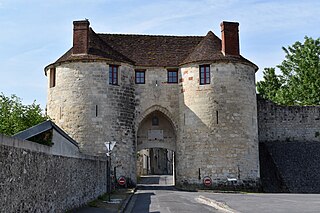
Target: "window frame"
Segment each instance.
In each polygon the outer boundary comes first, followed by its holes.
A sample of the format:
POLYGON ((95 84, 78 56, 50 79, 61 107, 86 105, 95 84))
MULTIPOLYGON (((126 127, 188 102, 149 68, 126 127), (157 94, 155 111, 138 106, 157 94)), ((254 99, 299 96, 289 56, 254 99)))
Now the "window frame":
POLYGON ((52 88, 56 86, 56 68, 50 68, 50 81, 49 79, 50 84, 49 87, 52 88))
POLYGON ((199 65, 199 81, 200 85, 205 85, 210 84, 210 66, 209 64, 205 64, 203 65, 199 65), (203 73, 203 78, 201 74, 203 73), (203 67, 203 71, 202 73, 202 69, 203 67))
POLYGON ((109 66, 109 84, 112 85, 119 85, 119 65, 115 65, 111 64, 109 66))
POLYGON ((146 74, 146 70, 137 69, 136 71, 135 69, 135 84, 145 84, 146 74), (143 73, 143 77, 139 76, 136 75, 139 73, 143 73), (142 80, 141 79, 144 81, 137 81, 137 79, 138 79, 142 80))
POLYGON ((178 69, 167 69, 167 83, 171 84, 175 84, 178 83, 178 69), (177 78, 173 79, 173 75, 170 76, 170 73, 176 73, 176 77, 177 78))

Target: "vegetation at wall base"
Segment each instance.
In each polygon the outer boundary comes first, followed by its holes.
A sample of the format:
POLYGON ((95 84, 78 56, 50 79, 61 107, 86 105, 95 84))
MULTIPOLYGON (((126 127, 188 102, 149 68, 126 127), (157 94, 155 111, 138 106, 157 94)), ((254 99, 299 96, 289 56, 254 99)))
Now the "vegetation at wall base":
POLYGON ((306 36, 303 44, 298 41, 287 48, 283 47, 285 54, 285 59, 281 64, 277 66, 280 72, 279 76, 276 73, 276 68, 265 68, 263 74, 264 75, 263 80, 257 83, 257 91, 263 98, 268 99, 278 104, 285 105, 320 105, 320 38, 314 39, 306 36))

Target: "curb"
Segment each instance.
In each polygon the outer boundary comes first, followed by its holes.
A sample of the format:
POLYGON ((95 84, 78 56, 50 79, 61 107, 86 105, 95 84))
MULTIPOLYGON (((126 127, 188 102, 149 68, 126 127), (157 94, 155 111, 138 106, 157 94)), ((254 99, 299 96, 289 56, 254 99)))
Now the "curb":
POLYGON ((135 193, 137 188, 134 188, 133 191, 133 193, 129 195, 129 197, 125 200, 121 206, 121 208, 119 210, 120 213, 124 213, 126 211, 129 204, 132 198, 135 193))

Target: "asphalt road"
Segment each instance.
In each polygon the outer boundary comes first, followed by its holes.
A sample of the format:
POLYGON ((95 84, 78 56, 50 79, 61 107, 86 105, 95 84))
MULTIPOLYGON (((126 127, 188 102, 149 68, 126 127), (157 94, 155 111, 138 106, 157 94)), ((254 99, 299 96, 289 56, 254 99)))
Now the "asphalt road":
POLYGON ((148 212, 157 213, 183 212, 188 213, 188 212, 193 213, 218 212, 210 206, 198 202, 193 198, 194 194, 189 192, 179 191, 176 190, 173 185, 172 176, 149 176, 147 177, 143 177, 141 181, 138 185, 138 189, 132 199, 130 204, 128 209, 132 209, 131 213, 144 213, 148 212))
POLYGON ((127 212, 136 213, 152 212, 153 213, 178 213, 191 212, 200 213, 205 212, 240 213, 281 213, 285 212, 296 213, 320 213, 320 194, 274 194, 252 193, 247 194, 239 193, 225 193, 199 192, 189 192, 176 190, 172 183, 172 176, 148 176, 142 178, 137 191, 133 197, 127 209, 127 212))

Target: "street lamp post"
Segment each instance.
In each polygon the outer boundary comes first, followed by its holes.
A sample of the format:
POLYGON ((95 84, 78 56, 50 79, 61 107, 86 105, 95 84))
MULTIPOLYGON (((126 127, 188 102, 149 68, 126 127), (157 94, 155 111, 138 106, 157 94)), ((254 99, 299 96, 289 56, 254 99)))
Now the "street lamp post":
POLYGON ((107 150, 106 154, 108 159, 107 162, 107 190, 109 202, 111 201, 110 197, 111 191, 111 152, 114 147, 116 143, 116 141, 109 141, 104 143, 107 149, 107 150))

